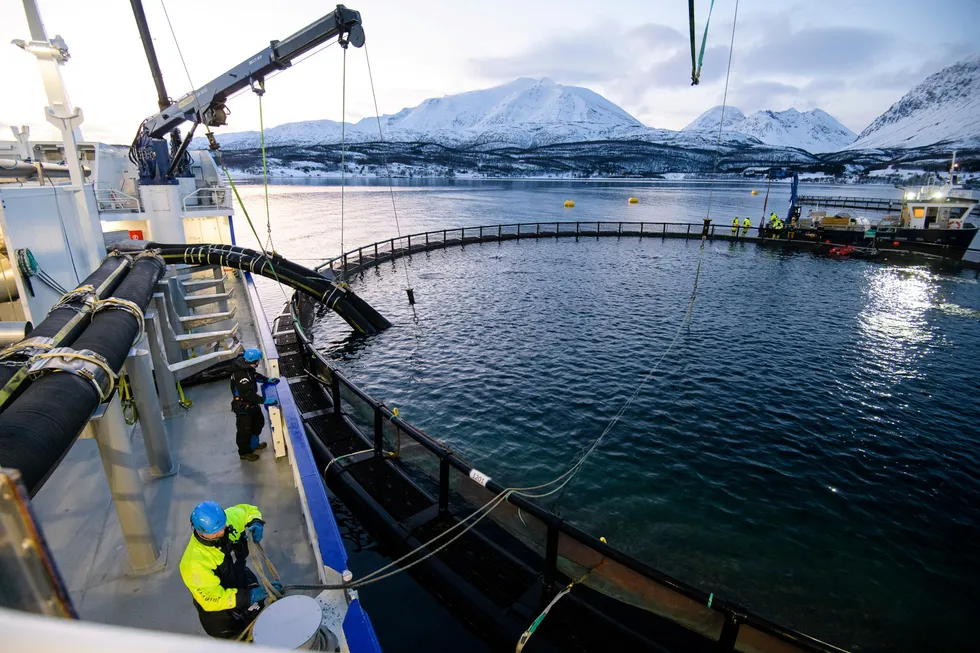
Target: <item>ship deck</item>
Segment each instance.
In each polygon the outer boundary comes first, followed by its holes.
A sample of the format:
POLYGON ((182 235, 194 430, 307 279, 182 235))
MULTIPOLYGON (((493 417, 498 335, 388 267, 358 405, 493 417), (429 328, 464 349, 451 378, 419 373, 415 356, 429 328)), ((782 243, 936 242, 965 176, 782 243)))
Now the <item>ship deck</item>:
MULTIPOLYGON (((227 506, 245 502, 258 506, 267 522, 262 546, 282 577, 292 582, 317 582, 317 563, 308 539, 296 536, 307 529, 288 456, 275 461, 267 423, 261 440, 270 443, 257 462, 240 461, 235 443, 235 418, 229 407, 230 395, 227 381, 221 380, 185 389, 194 406, 184 413, 166 421, 172 454, 180 469, 173 475, 156 479, 150 475, 139 425, 132 426, 130 437, 139 466, 148 514, 165 563, 158 571, 141 575, 130 574, 129 558, 95 440, 78 439, 31 503, 80 619, 178 633, 204 635, 192 599, 179 576, 179 561, 191 535, 189 515, 195 505, 206 498, 227 506)), ((236 317, 244 346, 257 346, 257 329, 246 299, 241 299, 236 317)))

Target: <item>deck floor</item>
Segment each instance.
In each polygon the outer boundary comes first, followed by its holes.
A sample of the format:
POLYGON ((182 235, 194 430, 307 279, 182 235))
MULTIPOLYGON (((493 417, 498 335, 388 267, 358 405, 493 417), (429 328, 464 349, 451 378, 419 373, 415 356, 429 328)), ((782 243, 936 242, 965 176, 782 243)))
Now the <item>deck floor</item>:
MULTIPOLYGON (((204 635, 191 597, 180 578, 178 564, 191 535, 189 516, 196 503, 209 499, 226 506, 245 502, 259 507, 266 522, 263 546, 285 582, 317 582, 317 570, 287 456, 275 461, 267 424, 261 440, 269 443, 258 462, 240 461, 235 442, 235 418, 230 409, 229 383, 223 380, 186 389, 186 396, 195 403, 188 412, 166 421, 174 458, 180 465, 176 475, 154 479, 148 472, 145 451, 138 425, 133 427, 131 440, 139 465, 149 517, 166 562, 161 570, 136 577, 130 573, 129 559, 95 440, 79 439, 31 502, 79 616, 85 620, 172 632, 204 635)), ((245 346, 254 346, 256 339, 251 313, 243 305, 236 316, 245 346)))

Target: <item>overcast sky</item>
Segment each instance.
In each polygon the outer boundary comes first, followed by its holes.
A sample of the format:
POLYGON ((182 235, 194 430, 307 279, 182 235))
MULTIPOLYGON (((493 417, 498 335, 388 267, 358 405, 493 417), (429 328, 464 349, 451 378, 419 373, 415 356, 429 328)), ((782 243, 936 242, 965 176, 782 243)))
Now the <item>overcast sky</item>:
MULTIPOLYGON (((492 86, 521 76, 550 77, 559 83, 586 86, 612 100, 649 126, 680 129, 708 108, 721 103, 736 0, 717 0, 709 32, 701 84, 691 88, 687 4, 682 0, 510 0, 478 1, 349 0, 349 6, 362 12, 380 111, 389 114, 428 98, 492 86)), ((740 0, 728 103, 745 111, 823 108, 857 133, 930 73, 976 52, 980 0, 789 0, 740 0)), ((62 34, 73 58, 62 68, 71 100, 85 111, 84 138, 128 144, 142 119, 156 110, 155 94, 128 0, 38 0, 49 35, 62 34)), ((194 83, 197 87, 324 14, 330 2, 303 0, 164 0, 194 83)), ((341 117, 342 50, 334 45, 269 81, 264 101, 266 126, 302 120, 341 117)), ((20 1, 0 2, 0 70, 4 70, 0 107, 0 140, 10 140, 10 124, 29 124, 36 138, 54 137, 55 131, 43 121, 44 92, 33 58, 8 42, 30 37, 20 1)), ((190 89, 159 0, 143 0, 169 94, 176 98, 190 89)), ((351 48, 347 56, 347 119, 356 120, 374 114, 363 51, 351 48)), ((247 91, 231 101, 231 132, 258 127, 256 97, 247 91)), ((699 42, 710 0, 696 0, 699 42)))

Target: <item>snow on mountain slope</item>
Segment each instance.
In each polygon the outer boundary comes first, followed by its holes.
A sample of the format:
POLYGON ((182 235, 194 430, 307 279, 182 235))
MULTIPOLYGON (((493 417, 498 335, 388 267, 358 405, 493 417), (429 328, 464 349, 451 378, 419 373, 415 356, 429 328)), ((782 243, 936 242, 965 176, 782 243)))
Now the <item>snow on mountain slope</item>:
MULTIPOLYGON (((725 130, 754 136, 766 144, 799 148, 813 153, 834 152, 851 143, 856 138, 854 133, 820 108, 803 113, 792 108, 783 112, 762 111, 746 116, 736 107, 727 107, 725 111, 725 130)), ((717 132, 721 116, 721 107, 712 107, 681 131, 717 132)))
POLYGON ((869 125, 847 149, 904 148, 924 147, 942 142, 955 147, 980 147, 980 54, 948 67, 926 78, 869 125))
MULTIPOLYGON (((722 106, 715 106, 701 114, 701 115, 681 130, 687 132, 696 131, 704 131, 717 133, 721 119, 723 108, 722 106)), ((725 107, 724 111, 725 131, 740 131, 736 128, 745 120, 745 116, 737 107, 725 107)))

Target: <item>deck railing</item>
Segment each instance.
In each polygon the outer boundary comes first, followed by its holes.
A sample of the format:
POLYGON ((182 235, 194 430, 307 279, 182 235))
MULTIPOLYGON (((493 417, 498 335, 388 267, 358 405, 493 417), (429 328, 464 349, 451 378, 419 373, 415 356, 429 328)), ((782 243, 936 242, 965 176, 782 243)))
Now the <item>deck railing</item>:
MULTIPOLYGON (((634 558, 570 524, 551 511, 519 495, 512 494, 490 513, 490 520, 543 558, 543 581, 548 597, 570 579, 589 574, 585 584, 594 590, 679 625, 716 643, 718 652, 785 653, 795 651, 814 653, 843 653, 841 649, 758 616, 738 604, 680 581, 634 558)), ((373 456, 386 459, 437 499, 439 517, 469 514, 506 490, 505 486, 474 468, 453 450, 414 427, 329 364, 302 326, 311 322, 310 308, 295 293, 289 307, 295 332, 306 355, 308 373, 332 400, 334 416, 373 446, 373 456)), ((682 235, 700 225, 655 223, 682 235)), ((554 229, 578 229, 567 234, 596 235, 582 230, 584 223, 559 223, 573 226, 554 229)), ((512 225, 515 236, 526 225, 512 225)), ((468 228, 477 237, 480 227, 468 228)), ((441 243, 452 239, 448 230, 441 243)), ((619 223, 645 226, 652 223, 619 223)), ((502 226, 498 236, 507 234, 502 226)))
MULTIPOLYGON (((615 237, 619 236, 677 238, 700 238, 705 223, 652 222, 622 221, 618 222, 596 221, 557 222, 500 224, 435 230, 398 237, 357 248, 325 261, 316 270, 328 269, 350 275, 385 261, 393 260, 412 253, 465 244, 520 239, 572 237, 615 237)), ((708 239, 731 239, 733 227, 729 224, 709 224, 708 239)), ((759 233, 758 226, 752 226, 747 235, 741 226, 738 230, 739 238, 756 238, 759 233)))
POLYGON ((120 190, 114 188, 105 182, 95 182, 94 187, 95 196, 99 213, 139 213, 141 210, 139 199, 120 190))
POLYGON ((227 187, 218 185, 198 189, 192 193, 182 198, 183 210, 188 211, 216 209, 231 209, 231 189, 227 187))

